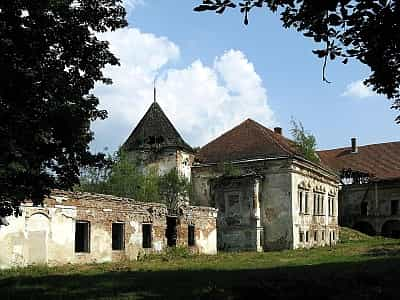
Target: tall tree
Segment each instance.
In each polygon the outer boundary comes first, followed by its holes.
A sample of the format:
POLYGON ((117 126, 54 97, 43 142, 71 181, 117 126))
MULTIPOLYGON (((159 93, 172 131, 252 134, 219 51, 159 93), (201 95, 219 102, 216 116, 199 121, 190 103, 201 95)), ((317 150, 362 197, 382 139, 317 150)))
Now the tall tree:
POLYGON ((89 151, 88 144, 93 138, 93 134, 90 130, 90 121, 106 118, 106 112, 97 108, 99 100, 90 92, 97 80, 110 85, 111 80, 103 76, 102 70, 106 64, 117 65, 119 60, 110 52, 106 41, 101 41, 96 38, 96 32, 103 32, 120 28, 126 26, 125 13, 121 0, 0 0, 0 216, 6 216, 18 211, 19 204, 26 199, 31 199, 35 204, 40 203, 52 188, 71 188, 79 180, 79 165, 93 165, 103 162, 104 154, 92 155, 89 151))
MULTIPOLYGON (((324 59, 323 70, 323 80, 326 81, 325 69, 328 59, 342 58, 345 65, 349 58, 353 58, 370 67, 371 73, 364 83, 378 93, 384 95, 393 100, 392 108, 400 109, 400 1, 396 0, 327 0, 323 1, 311 0, 204 0, 193 10, 200 11, 212 10, 221 15, 228 8, 235 8, 239 2, 240 11, 244 14, 244 22, 247 26, 249 21, 248 17, 250 12, 255 8, 265 8, 279 14, 284 27, 293 27, 307 37, 313 38, 315 42, 323 44, 322 48, 313 51, 317 56, 324 59)), ((395 120, 400 124, 400 116, 395 120)))

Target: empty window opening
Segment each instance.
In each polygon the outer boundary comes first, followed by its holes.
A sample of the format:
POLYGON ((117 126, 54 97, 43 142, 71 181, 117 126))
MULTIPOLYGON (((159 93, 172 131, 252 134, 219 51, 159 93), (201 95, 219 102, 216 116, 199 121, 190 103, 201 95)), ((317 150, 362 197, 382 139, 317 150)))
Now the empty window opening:
POLYGON ((142 224, 142 235, 143 233, 142 239, 143 237, 142 246, 144 248, 152 248, 152 224, 142 224))
POLYGON ((318 234, 316 230, 314 233, 314 241, 317 241, 318 239, 318 234))
POLYGON ((166 233, 167 241, 167 245, 171 247, 176 246, 177 236, 177 218, 175 217, 167 217, 167 226, 166 233))
POLYGON ((361 205, 361 215, 363 216, 367 216, 368 212, 368 202, 362 202, 361 205))
POLYGON ((86 221, 77 221, 76 223, 75 236, 75 252, 90 252, 90 223, 86 221))
POLYGON ((188 246, 195 246, 195 226, 193 225, 189 225, 188 228, 188 246))
POLYGON ((321 238, 323 242, 325 239, 325 232, 324 231, 320 232, 322 233, 321 238))
POLYGON ((124 231, 125 233, 124 227, 125 227, 123 223, 112 223, 112 250, 122 250, 125 248, 124 237, 124 231))
POLYGON ((396 215, 398 214, 399 204, 399 200, 392 200, 391 203, 391 215, 396 215))
POLYGON ((307 230, 305 236, 306 242, 310 241, 309 240, 309 233, 307 230))
POLYGON ((299 238, 300 242, 303 242, 304 240, 304 232, 300 232, 299 234, 299 238))

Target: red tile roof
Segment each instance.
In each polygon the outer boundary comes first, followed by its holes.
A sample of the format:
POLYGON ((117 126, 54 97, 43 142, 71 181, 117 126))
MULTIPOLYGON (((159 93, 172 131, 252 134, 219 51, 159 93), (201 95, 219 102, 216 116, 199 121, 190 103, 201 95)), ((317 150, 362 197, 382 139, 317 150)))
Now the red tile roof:
POLYGON ((208 163, 225 162, 246 159, 299 155, 293 142, 279 134, 250 119, 248 119, 201 148, 196 156, 198 160, 203 163, 208 163))
POLYGON ((351 147, 328 150, 318 151, 318 154, 323 164, 338 172, 339 172, 343 169, 350 169, 371 174, 376 179, 390 180, 391 179, 400 178, 400 142, 389 142, 391 143, 373 144, 374 145, 358 146, 358 153, 351 153, 351 147))

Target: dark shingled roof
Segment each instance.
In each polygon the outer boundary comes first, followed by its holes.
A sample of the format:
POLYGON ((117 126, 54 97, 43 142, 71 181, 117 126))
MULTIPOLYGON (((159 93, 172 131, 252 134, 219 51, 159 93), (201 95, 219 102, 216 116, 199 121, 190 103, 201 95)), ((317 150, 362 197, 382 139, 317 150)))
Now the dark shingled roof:
POLYGON ((358 146, 358 153, 352 153, 350 147, 334 149, 330 150, 318 151, 318 154, 323 164, 329 167, 339 173, 344 169, 350 169, 354 171, 360 171, 372 175, 375 179, 386 180, 400 178, 400 142, 391 142, 389 143, 374 144, 363 146, 358 146))
POLYGON ((250 119, 248 119, 201 148, 196 156, 197 160, 202 163, 209 163, 224 162, 247 159, 300 155, 296 149, 294 142, 250 119))
POLYGON ((171 148, 182 149, 193 153, 193 150, 183 139, 174 127, 157 102, 153 102, 148 110, 131 134, 122 146, 125 151, 148 149, 152 149, 156 144, 159 149, 166 148, 171 148))

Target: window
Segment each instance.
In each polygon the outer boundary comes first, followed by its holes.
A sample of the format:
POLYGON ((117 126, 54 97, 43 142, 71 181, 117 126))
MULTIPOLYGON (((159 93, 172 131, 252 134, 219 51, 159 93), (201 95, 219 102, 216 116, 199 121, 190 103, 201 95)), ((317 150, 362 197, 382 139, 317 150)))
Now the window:
POLYGON ((314 241, 318 241, 318 232, 316 231, 314 231, 314 241))
POLYGON ((112 223, 112 250, 122 250, 125 248, 124 237, 124 231, 125 233, 124 227, 125 227, 123 223, 112 223))
POLYGON ((188 246, 195 246, 195 226, 193 225, 189 225, 188 228, 188 246))
POLYGON ((299 234, 299 238, 300 242, 303 242, 304 240, 304 232, 300 231, 299 234))
POLYGON ((142 224, 142 247, 145 248, 152 248, 152 224, 142 224))
POLYGON ((76 222, 75 235, 75 252, 90 252, 90 223, 87 221, 78 221, 76 222))
POLYGON ((325 239, 325 231, 320 232, 322 233, 321 236, 321 240, 324 241, 325 239))
POLYGON ((332 234, 332 239, 335 240, 335 231, 333 231, 332 234))
POLYGON ((318 195, 314 194, 314 202, 313 211, 313 215, 317 215, 317 196, 318 195))
POLYGON ((303 213, 303 191, 299 191, 299 210, 300 214, 303 213))
POLYGON ((361 202, 361 216, 367 216, 368 212, 368 202, 361 202))
POLYGON ((334 199, 336 199, 332 196, 328 196, 328 212, 329 216, 334 216, 335 214, 334 203, 334 199))
POLYGON ((391 203, 391 215, 395 215, 398 214, 399 204, 399 200, 392 200, 391 203))
POLYGON ((305 214, 307 214, 309 213, 308 196, 308 193, 306 192, 304 192, 304 204, 305 210, 304 208, 305 214))
POLYGON ((309 233, 310 232, 306 231, 306 236, 305 234, 306 242, 310 241, 309 240, 309 233))

